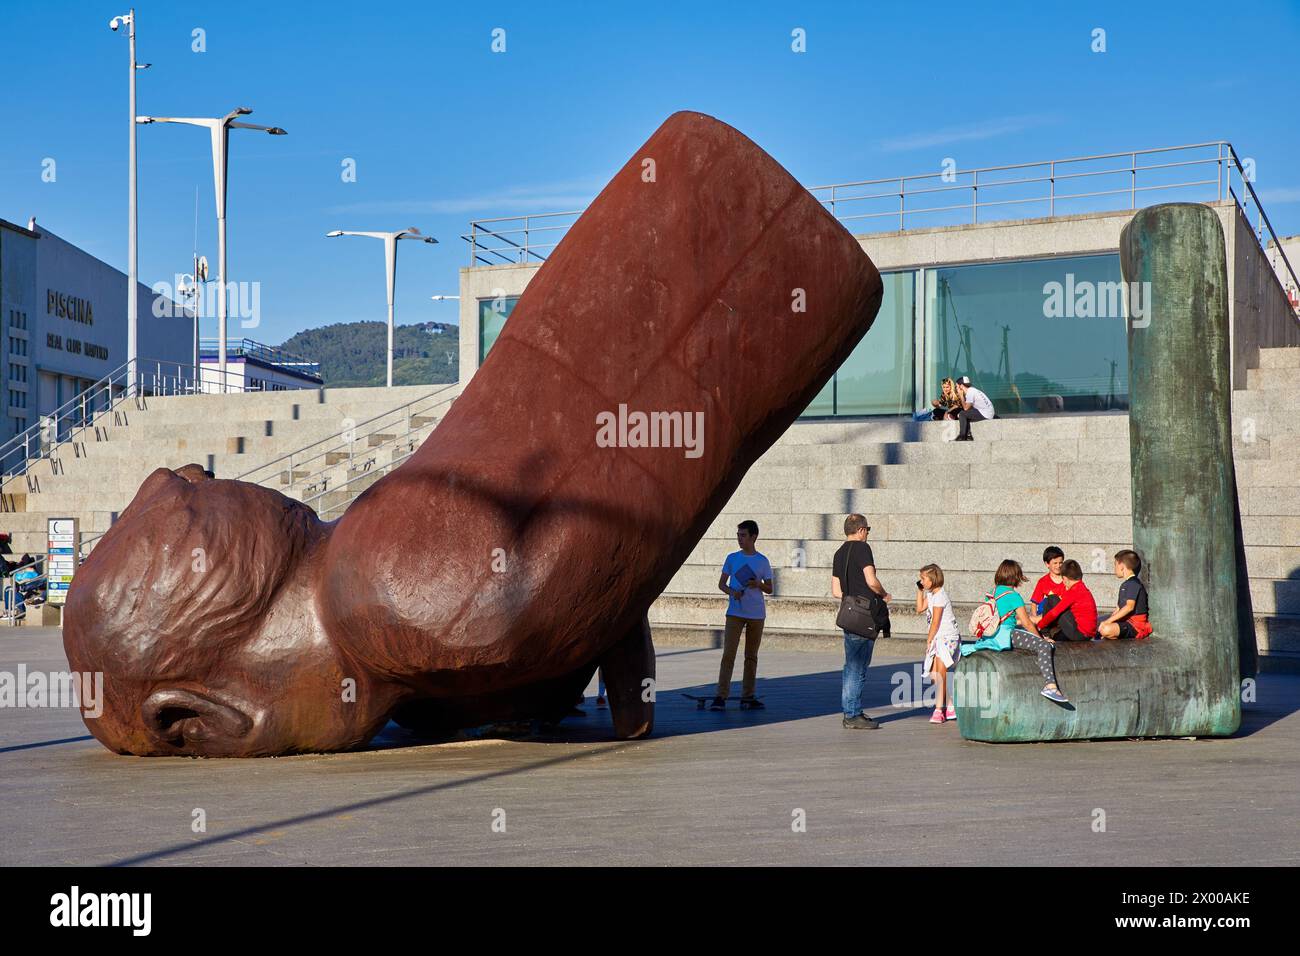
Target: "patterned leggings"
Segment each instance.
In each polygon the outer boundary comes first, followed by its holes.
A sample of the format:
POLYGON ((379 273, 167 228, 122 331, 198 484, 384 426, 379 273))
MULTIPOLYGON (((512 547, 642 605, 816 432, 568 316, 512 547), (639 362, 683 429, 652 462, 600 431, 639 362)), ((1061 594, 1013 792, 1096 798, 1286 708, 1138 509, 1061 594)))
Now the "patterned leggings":
POLYGON ((1011 633, 1011 642, 1014 649, 1030 651, 1036 654, 1038 664, 1045 683, 1056 683, 1053 662, 1054 645, 1042 637, 1020 628, 1014 628, 1011 633))

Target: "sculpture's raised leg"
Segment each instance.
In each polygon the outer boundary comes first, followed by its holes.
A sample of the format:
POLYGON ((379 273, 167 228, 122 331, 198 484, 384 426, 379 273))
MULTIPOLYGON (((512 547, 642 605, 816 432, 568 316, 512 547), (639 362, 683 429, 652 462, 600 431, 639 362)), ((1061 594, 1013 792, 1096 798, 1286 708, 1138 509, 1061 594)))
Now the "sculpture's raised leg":
POLYGON ((655 656, 648 619, 643 618, 629 633, 601 657, 599 663, 603 673, 616 736, 623 740, 647 736, 653 729, 655 702, 655 656))

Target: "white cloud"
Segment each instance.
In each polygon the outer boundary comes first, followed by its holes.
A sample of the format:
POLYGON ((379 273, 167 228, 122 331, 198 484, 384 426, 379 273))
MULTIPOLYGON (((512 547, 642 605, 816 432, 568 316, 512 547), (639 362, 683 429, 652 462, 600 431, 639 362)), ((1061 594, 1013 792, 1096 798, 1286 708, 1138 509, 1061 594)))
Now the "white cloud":
POLYGON ((1018 132, 1056 122, 1056 117, 1041 115, 1007 117, 968 125, 946 127, 889 139, 882 142, 879 148, 887 152, 898 152, 971 141, 983 140, 1018 132))
POLYGON ((509 187, 488 194, 427 199, 372 200, 335 206, 328 209, 330 213, 463 214, 554 212, 582 209, 590 203, 604 182, 589 178, 581 180, 509 187))
POLYGON ((1280 187, 1271 189, 1265 189, 1258 192, 1262 203, 1282 204, 1300 201, 1300 187, 1280 187))

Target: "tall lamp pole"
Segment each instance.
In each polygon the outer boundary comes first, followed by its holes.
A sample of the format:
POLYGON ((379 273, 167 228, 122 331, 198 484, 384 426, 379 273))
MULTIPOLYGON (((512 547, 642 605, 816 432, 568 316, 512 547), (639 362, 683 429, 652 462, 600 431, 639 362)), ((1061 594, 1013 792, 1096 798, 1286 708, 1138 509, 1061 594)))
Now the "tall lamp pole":
POLYGON ((132 7, 128 14, 111 18, 109 26, 115 32, 124 24, 128 26, 129 53, 129 102, 128 265, 127 315, 128 319, 128 333, 127 352, 129 381, 128 394, 134 396, 138 341, 138 247, 137 224, 138 206, 137 191, 136 106, 136 72, 141 69, 147 69, 151 64, 136 64, 136 28, 135 11, 132 7))
POLYGON ((431 244, 438 243, 434 237, 421 235, 419 228, 412 227, 408 229, 391 232, 354 231, 335 230, 327 233, 327 237, 351 236, 361 236, 382 239, 384 243, 387 280, 387 387, 393 387, 394 336, 394 300, 396 257, 396 243, 403 239, 412 239, 431 244))
POLYGON ((250 108, 240 107, 219 118, 155 117, 144 116, 135 118, 138 123, 177 123, 205 127, 210 131, 212 148, 216 205, 218 224, 218 348, 220 391, 227 391, 227 288, 226 271, 227 255, 226 232, 226 206, 228 154, 228 133, 231 128, 255 129, 273 135, 286 135, 285 129, 235 121, 236 117, 253 113, 250 108))

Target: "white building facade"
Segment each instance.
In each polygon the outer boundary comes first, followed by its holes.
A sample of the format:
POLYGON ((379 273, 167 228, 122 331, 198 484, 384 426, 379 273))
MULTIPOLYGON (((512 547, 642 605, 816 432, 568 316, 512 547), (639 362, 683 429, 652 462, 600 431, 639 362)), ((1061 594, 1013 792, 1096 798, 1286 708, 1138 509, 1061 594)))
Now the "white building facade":
MULTIPOLYGON (((1 371, 4 382, 0 438, 19 434, 73 399, 127 362, 127 276, 33 221, 26 228, 0 219, 0 320, 3 324, 1 371)), ((192 377, 192 320, 171 302, 163 303, 162 318, 155 316, 154 303, 159 297, 144 284, 137 284, 139 358, 168 366, 171 376, 192 377)))

